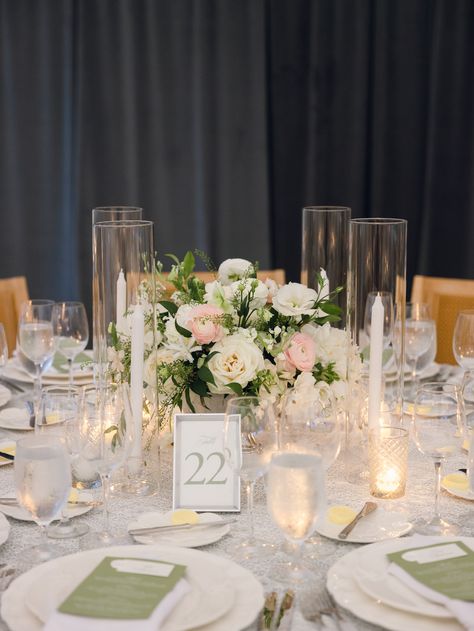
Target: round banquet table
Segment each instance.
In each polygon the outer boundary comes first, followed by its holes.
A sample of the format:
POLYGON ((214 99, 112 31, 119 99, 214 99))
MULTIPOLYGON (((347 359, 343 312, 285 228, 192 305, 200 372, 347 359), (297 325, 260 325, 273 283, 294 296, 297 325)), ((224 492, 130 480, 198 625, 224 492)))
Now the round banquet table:
MULTIPOLYGON (((153 510, 168 511, 172 506, 172 447, 162 449, 158 477, 158 493, 148 497, 112 496, 110 504, 110 518, 112 529, 125 530, 128 523, 141 513, 153 510)), ((430 516, 433 505, 434 483, 434 468, 432 462, 417 451, 414 445, 410 442, 408 482, 406 496, 391 503, 407 510, 410 519, 423 515, 430 516)), ((353 484, 345 480, 343 462, 341 458, 329 469, 327 480, 327 494, 329 503, 361 505, 369 498, 368 484, 353 484)), ((38 538, 39 530, 36 524, 9 519, 11 527, 9 538, 0 548, 0 561, 18 567, 17 556, 21 550, 34 544, 38 538)), ((256 534, 277 543, 283 542, 283 537, 272 523, 266 511, 264 484, 260 481, 256 487, 255 510, 256 534)), ((323 581, 329 568, 338 558, 355 549, 356 544, 337 542, 323 538, 322 553, 319 560, 314 561, 313 570, 323 581)), ((253 560, 241 564, 252 572, 263 582, 265 593, 275 589, 281 593, 286 587, 272 579, 271 566, 274 561, 274 555, 262 560, 253 560)), ((232 558, 233 534, 245 531, 247 525, 246 514, 237 515, 237 522, 231 526, 230 533, 217 542, 199 549, 232 558)), ((441 509, 445 516, 453 519, 469 512, 474 516, 474 503, 453 497, 442 491, 441 509)), ((13 465, 0 466, 0 497, 13 491, 13 465)), ((76 519, 89 524, 91 529, 100 529, 102 521, 102 511, 99 507, 76 519)), ((61 547, 66 555, 80 550, 81 538, 64 540, 52 543, 61 547)), ((383 628, 364 622, 347 612, 347 617, 356 629, 366 630, 383 628)), ((292 631, 309 631, 317 627, 297 616, 293 623, 292 631)), ((466 457, 450 462, 450 471, 466 466, 466 457)), ((0 432, 0 438, 16 435, 25 436, 24 432, 0 432)), ((7 630, 6 624, 0 620, 0 630, 7 630)), ((384 506, 384 500, 379 500, 379 505, 384 506)))

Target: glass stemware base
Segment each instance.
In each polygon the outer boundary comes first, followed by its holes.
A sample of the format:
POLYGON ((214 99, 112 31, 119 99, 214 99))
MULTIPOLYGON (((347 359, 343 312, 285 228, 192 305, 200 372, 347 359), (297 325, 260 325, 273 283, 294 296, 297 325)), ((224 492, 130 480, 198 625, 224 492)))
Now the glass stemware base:
POLYGON ((271 578, 286 585, 297 587, 316 580, 316 575, 308 567, 304 560, 297 560, 287 557, 284 559, 280 559, 273 564, 270 571, 271 578))
POLYGON ((421 519, 416 521, 414 524, 414 531, 419 534, 429 536, 458 536, 460 533, 460 528, 458 524, 449 522, 435 515, 432 519, 428 520, 421 519))
POLYGON ((69 520, 65 521, 60 521, 59 523, 52 525, 47 528, 47 537, 54 539, 64 539, 80 537, 88 533, 90 529, 88 525, 84 523, 73 523, 69 520))
POLYGON ((237 541, 232 549, 232 558, 238 561, 252 561, 267 557, 275 553, 275 545, 259 538, 246 538, 237 541))

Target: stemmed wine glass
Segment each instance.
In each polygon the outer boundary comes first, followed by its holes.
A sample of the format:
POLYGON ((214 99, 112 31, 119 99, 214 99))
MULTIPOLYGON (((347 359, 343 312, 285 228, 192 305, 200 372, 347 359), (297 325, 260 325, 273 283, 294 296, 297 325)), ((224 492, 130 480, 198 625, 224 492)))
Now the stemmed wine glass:
POLYGON ((474 369, 474 310, 465 310, 458 313, 454 330, 453 339, 453 353, 457 362, 465 371, 474 369))
POLYGON ((19 347, 24 356, 32 362, 35 368, 34 385, 34 401, 35 427, 38 427, 38 420, 40 416, 41 396, 41 375, 49 360, 54 356, 55 348, 52 319, 52 315, 54 302, 47 300, 31 300, 22 304, 19 321, 18 336, 19 347))
POLYGON ((55 436, 46 435, 42 433, 17 441, 14 465, 15 488, 18 501, 32 516, 34 520, 41 528, 41 541, 39 545, 25 551, 25 557, 32 563, 43 562, 58 554, 49 544, 46 532, 46 528, 57 516, 66 504, 71 488, 71 473, 70 462, 66 447, 61 439, 55 436))
POLYGON ((269 400, 264 400, 254 396, 245 396, 230 399, 226 407, 226 414, 224 430, 224 450, 228 463, 235 472, 239 474, 246 487, 248 518, 248 536, 237 543, 235 554, 242 560, 254 558, 271 551, 271 545, 256 538, 254 531, 254 516, 253 507, 254 489, 256 481, 266 473, 272 455, 277 449, 277 423, 273 406, 269 400), (235 453, 235 440, 234 427, 231 417, 240 416, 240 427, 241 453, 235 453))
POLYGON ((411 369, 411 391, 407 394, 414 399, 419 385, 419 378, 417 368, 418 359, 429 350, 433 343, 436 333, 435 322, 430 319, 428 305, 423 303, 409 303, 406 308, 405 335, 405 350, 407 363, 411 369))
POLYGON ((67 359, 69 371, 69 384, 73 386, 73 362, 76 356, 87 347, 89 336, 89 330, 87 316, 84 305, 80 302, 62 302, 54 304, 52 318, 57 350, 67 359))
MULTIPOLYGON (((340 453, 344 432, 344 415, 338 407, 330 387, 320 389, 316 397, 309 397, 302 401, 291 390, 283 403, 281 426, 281 451, 315 454, 321 457, 323 469, 325 473, 336 460, 340 453)), ((314 549, 305 556, 312 559, 321 554, 322 542, 318 534, 309 538, 307 543, 317 547, 317 555, 314 549)), ((330 551, 329 545, 326 550, 330 551)))
POLYGON ((100 476, 103 490, 103 530, 99 532, 91 532, 80 540, 84 548, 105 545, 114 545, 130 541, 111 533, 109 522, 109 509, 110 479, 113 472, 124 464, 132 449, 134 436, 134 426, 130 400, 128 384, 120 384, 101 387, 93 387, 84 390, 82 408, 80 414, 80 426, 79 431, 80 439, 79 456, 85 465, 95 469, 100 476))
MULTIPOLYGON (((40 429, 44 434, 57 436, 61 438, 69 454, 72 465, 80 451, 80 426, 79 417, 82 393, 80 388, 76 386, 49 386, 43 389, 42 400, 41 420, 40 429)), ((88 524, 72 522, 67 514, 66 505, 61 513, 61 519, 58 524, 49 526, 47 530, 48 537, 56 539, 74 538, 86 534, 89 530, 88 524)))
POLYGON ((460 386, 456 384, 444 383, 430 383, 424 385, 419 389, 415 399, 414 409, 413 430, 414 440, 419 451, 433 460, 436 474, 434 516, 429 520, 420 520, 415 526, 418 533, 426 535, 458 535, 458 528, 456 524, 451 524, 441 518, 439 505, 440 497, 441 471, 441 464, 449 458, 460 455, 466 431, 464 408, 460 386))
POLYGON ((273 455, 270 465, 267 478, 267 505, 269 513, 274 523, 283 533, 286 539, 297 548, 294 559, 284 567, 284 576, 278 576, 278 570, 272 569, 272 578, 295 584, 300 584, 312 577, 302 562, 303 543, 314 530, 318 519, 325 505, 324 474, 322 460, 320 456, 313 454, 294 452, 286 452, 273 455))

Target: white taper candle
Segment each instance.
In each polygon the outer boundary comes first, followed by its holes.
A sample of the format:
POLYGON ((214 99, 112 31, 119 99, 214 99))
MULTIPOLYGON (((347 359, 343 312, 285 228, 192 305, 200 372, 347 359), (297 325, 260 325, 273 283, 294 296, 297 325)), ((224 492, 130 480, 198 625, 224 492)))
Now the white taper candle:
MULTIPOLYGON (((143 381, 144 359, 144 313, 141 305, 134 305, 133 312, 131 318, 131 345, 130 392, 135 434, 131 458, 141 460, 142 452, 142 428, 143 406, 143 381)), ((135 459, 131 468, 136 469, 139 464, 135 459)))
POLYGON ((127 288, 127 283, 122 269, 121 269, 117 279, 116 288, 116 327, 117 331, 121 333, 125 333, 125 322, 126 318, 125 315, 127 308, 126 300, 127 288))
POLYGON ((375 429, 380 425, 379 421, 381 402, 382 380, 383 342, 384 312, 384 307, 380 295, 377 295, 374 301, 371 312, 370 347, 369 382, 368 409, 368 423, 369 429, 375 429))

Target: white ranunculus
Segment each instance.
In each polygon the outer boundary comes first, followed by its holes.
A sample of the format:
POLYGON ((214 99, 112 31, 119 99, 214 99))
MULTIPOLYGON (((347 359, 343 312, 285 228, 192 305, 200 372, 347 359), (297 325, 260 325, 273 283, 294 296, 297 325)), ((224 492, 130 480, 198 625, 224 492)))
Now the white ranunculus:
POLYGON ((236 258, 234 259, 227 259, 220 264, 218 271, 218 279, 223 286, 230 285, 237 280, 254 273, 254 268, 251 262, 244 259, 236 258))
POLYGON ((254 291, 253 299, 251 300, 250 307, 252 309, 257 309, 266 305, 268 294, 268 288, 262 281, 252 278, 242 280, 231 283, 231 288, 233 296, 238 298, 239 300, 247 297, 251 291, 254 291))
POLYGON ((220 282, 216 280, 205 285, 205 290, 204 301, 209 304, 214 305, 224 310, 224 312, 229 313, 232 311, 232 306, 229 301, 232 296, 232 291, 230 286, 225 286, 220 282))
POLYGON ((213 350, 218 352, 208 361, 208 367, 213 374, 216 386, 209 384, 209 388, 213 393, 222 394, 228 394, 233 391, 227 386, 230 383, 238 383, 244 388, 255 378, 258 371, 263 370, 265 366, 263 355, 259 348, 247 337, 239 333, 235 333, 224 338, 213 346, 213 350))
POLYGON ((314 315, 314 304, 317 298, 317 294, 315 290, 307 287, 299 283, 290 282, 279 289, 272 300, 274 309, 285 316, 300 316, 305 314, 314 315))

